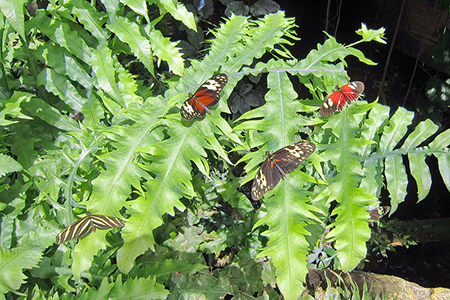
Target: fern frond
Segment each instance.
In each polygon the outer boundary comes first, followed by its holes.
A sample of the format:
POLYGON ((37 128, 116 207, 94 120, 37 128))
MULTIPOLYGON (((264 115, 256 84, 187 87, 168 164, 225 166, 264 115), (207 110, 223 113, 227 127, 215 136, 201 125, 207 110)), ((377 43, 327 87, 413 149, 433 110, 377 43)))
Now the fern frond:
POLYGON ((100 43, 104 43, 108 37, 107 29, 106 31, 103 27, 106 20, 106 12, 96 10, 94 6, 90 5, 88 2, 81 0, 74 0, 62 4, 72 13, 77 17, 78 22, 80 22, 86 30, 92 34, 100 43))
POLYGON ((276 267, 277 279, 277 284, 285 299, 297 299, 302 290, 298 287, 303 285, 307 272, 306 257, 308 253, 308 243, 305 237, 311 234, 305 227, 310 224, 313 219, 316 223, 321 221, 311 212, 318 212, 318 209, 309 204, 308 194, 304 188, 306 183, 297 171, 280 181, 277 187, 266 195, 264 203, 267 209, 267 214, 261 219, 256 222, 255 227, 267 224, 270 228, 262 233, 269 238, 267 246, 257 256, 269 256, 276 267), (275 196, 269 196, 275 193, 275 196))
POLYGON ((12 158, 6 155, 0 153, 0 177, 2 177, 7 174, 20 171, 23 169, 22 165, 12 158))
POLYGON ((11 291, 18 290, 26 277, 22 272, 23 269, 30 269, 37 266, 42 256, 42 250, 40 247, 26 246, 22 246, 13 249, 9 249, 5 247, 0 247, 0 268, 2 271, 2 275, 0 279, 0 293, 5 294, 11 291))
MULTIPOLYGON (((445 183, 449 176, 449 170, 447 166, 448 155, 449 135, 448 131, 441 133, 427 147, 426 141, 434 135, 438 128, 432 121, 426 120, 419 123, 411 133, 407 134, 408 128, 412 123, 414 114, 401 107, 389 118, 389 108, 377 104, 368 117, 366 128, 371 128, 371 133, 365 134, 368 138, 372 137, 376 141, 380 140, 376 149, 365 148, 365 156, 362 160, 371 174, 364 179, 361 185, 379 196, 383 181, 382 174, 384 172, 387 188, 390 194, 391 204, 391 214, 395 211, 400 203, 404 201, 407 194, 408 179, 405 164, 409 163, 409 169, 416 182, 418 194, 418 201, 424 199, 429 193, 431 186, 431 173, 425 160, 428 155, 435 155, 438 159, 440 171, 445 183), (405 156, 409 160, 404 160, 405 156)), ((446 184, 449 189, 450 185, 446 184)))
POLYGON ((169 38, 164 37, 159 30, 152 29, 149 34, 149 38, 151 42, 153 51, 158 58, 167 62, 171 71, 175 74, 179 75, 183 75, 184 69, 184 60, 182 57, 181 49, 177 47, 178 42, 171 42, 169 38))
POLYGON ((0 9, 2 13, 7 19, 9 23, 20 36, 24 41, 26 38, 25 32, 24 13, 24 6, 25 0, 17 1, 8 1, 0 3, 0 9))
POLYGON ((131 51, 144 65, 149 72, 154 76, 153 56, 150 43, 146 37, 142 36, 138 25, 129 21, 125 18, 119 16, 115 16, 113 23, 109 23, 106 25, 108 29, 112 31, 121 41, 125 43, 130 47, 131 51))
MULTIPOLYGON (((361 156, 361 149, 370 142, 359 136, 359 123, 355 117, 356 105, 351 105, 340 113, 331 116, 323 127, 331 129, 336 138, 334 142, 328 145, 328 149, 320 154, 325 161, 328 161, 335 166, 338 172, 334 177, 329 180, 329 186, 325 189, 330 197, 328 201, 335 200, 338 202, 338 206, 333 210, 332 215, 336 215, 335 222, 330 225, 332 228, 327 237, 334 241, 341 267, 345 271, 352 270, 366 255, 366 242, 370 236, 370 230, 368 224, 369 215, 367 211, 367 207, 374 203, 375 196, 369 194, 362 189, 358 187, 359 182, 364 174, 364 170, 360 162, 361 156)), ((366 110, 370 109, 370 105, 366 105, 366 110)))
POLYGON ((151 0, 150 3, 155 4, 160 8, 161 14, 164 14, 166 11, 170 13, 171 16, 177 20, 181 21, 187 27, 192 30, 196 31, 197 27, 195 21, 194 15, 186 9, 184 5, 176 0, 162 0, 154 1, 156 0, 151 0))

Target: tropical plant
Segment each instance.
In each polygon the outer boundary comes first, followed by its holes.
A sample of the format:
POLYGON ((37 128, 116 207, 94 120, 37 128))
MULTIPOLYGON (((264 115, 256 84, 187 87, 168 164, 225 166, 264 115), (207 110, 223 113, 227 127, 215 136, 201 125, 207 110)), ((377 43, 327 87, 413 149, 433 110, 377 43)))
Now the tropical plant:
POLYGON ((1 1, 2 119, 1 147, 3 151, 0 254, 0 290, 4 298, 131 298, 148 299, 192 297, 215 299, 230 294, 241 298, 276 297, 275 283, 286 299, 295 299, 300 295, 307 271, 307 256, 329 227, 328 237, 334 244, 339 265, 345 271, 352 270, 366 255, 365 244, 370 234, 367 207, 375 203, 383 186, 383 173, 395 208, 403 199, 407 179, 402 158, 407 156, 411 173, 418 182, 420 198, 426 195, 430 177, 417 171, 426 167, 425 156, 438 156, 442 174, 448 187, 448 131, 438 134, 430 144, 427 139, 439 129, 429 120, 422 122, 408 135, 406 129, 413 115, 401 108, 390 117, 387 106, 361 101, 326 119, 316 115, 324 94, 347 82, 345 58, 350 55, 369 65, 375 64, 353 47, 360 42, 383 41, 383 30, 360 29, 361 40, 349 46, 342 46, 331 36, 302 60, 295 59, 286 48, 296 41, 294 20, 279 12, 254 20, 233 14, 212 32, 207 55, 201 60, 191 60, 188 69, 181 49, 156 27, 166 13, 196 31, 195 16, 174 0, 140 2, 104 0, 91 3, 80 0, 49 2, 47 7, 34 10, 25 19, 23 1, 1 1), (253 179, 266 150, 273 151, 301 139, 315 142, 318 150, 303 163, 305 167, 290 174, 263 198, 263 207, 256 213, 238 187, 253 179), (219 104, 206 118, 187 121, 181 118, 179 108, 186 98, 211 76, 220 72, 229 75, 219 104), (247 112, 234 122, 222 117, 230 113, 226 101, 242 77, 267 73, 267 91, 264 105, 247 112), (98 230, 82 239, 56 245, 56 234, 87 212, 124 220, 123 229, 98 230), (296 88, 310 90, 313 99, 298 99, 296 88), (175 76, 170 78, 158 70, 164 64, 175 76), (246 162, 244 176, 235 171, 239 162, 246 162), (158 93, 165 84, 165 94, 158 93), (148 87, 149 77, 155 84, 148 87), (149 18, 158 11, 159 17, 149 18))

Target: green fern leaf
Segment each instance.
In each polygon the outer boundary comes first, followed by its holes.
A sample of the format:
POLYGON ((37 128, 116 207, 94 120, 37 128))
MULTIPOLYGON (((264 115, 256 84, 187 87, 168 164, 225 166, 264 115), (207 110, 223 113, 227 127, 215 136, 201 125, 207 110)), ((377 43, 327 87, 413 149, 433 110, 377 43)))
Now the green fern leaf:
POLYGON ((316 212, 319 210, 306 202, 309 201, 304 189, 305 183, 297 170, 285 178, 271 191, 267 195, 264 202, 267 209, 267 215, 256 222, 255 227, 265 224, 270 228, 262 233, 270 239, 266 248, 261 251, 258 256, 270 256, 276 268, 277 280, 277 284, 285 299, 297 299, 301 291, 298 287, 302 285, 308 272, 306 261, 306 257, 308 253, 308 243, 305 237, 311 234, 304 228, 311 222, 307 220, 310 219, 320 222, 311 212, 316 212), (275 196, 270 197, 273 193, 275 196))
POLYGON ((98 292, 91 290, 89 292, 90 299, 100 298, 107 299, 139 299, 143 300, 150 299, 166 299, 169 294, 168 290, 164 288, 164 285, 157 283, 155 278, 128 278, 124 282, 120 273, 117 278, 113 283, 109 283, 107 278, 104 278, 98 292))
POLYGON ((144 65, 149 72, 154 76, 153 53, 152 55, 151 46, 148 40, 141 34, 138 26, 136 23, 132 23, 126 19, 120 16, 116 16, 113 23, 109 23, 106 25, 108 29, 118 36, 118 38, 129 46, 131 50, 136 56, 144 65))
POLYGON ((160 31, 154 29, 150 32, 149 36, 152 46, 153 51, 158 58, 163 60, 167 62, 171 71, 178 75, 183 75, 184 70, 184 61, 182 57, 182 53, 180 52, 180 48, 175 47, 179 42, 171 42, 169 38, 164 37, 160 31))
POLYGON ((125 243, 118 253, 118 264, 120 269, 125 272, 129 271, 133 265, 134 259, 149 248, 153 248, 154 240, 152 230, 162 224, 162 216, 165 212, 173 216, 175 208, 184 211, 184 205, 178 200, 182 196, 190 197, 194 196, 190 173, 191 167, 190 160, 197 162, 199 156, 207 157, 204 148, 208 148, 205 137, 213 135, 213 123, 206 120, 192 124, 188 129, 179 122, 180 115, 175 118, 168 118, 165 123, 169 131, 170 138, 152 145, 150 172, 155 175, 154 179, 147 182, 144 197, 141 197, 130 203, 130 210, 131 216, 123 230, 123 235, 125 243))
POLYGON ((82 37, 82 32, 81 27, 77 27, 78 30, 74 30, 76 27, 70 27, 68 23, 64 23, 54 18, 49 18, 45 11, 41 10, 38 10, 35 17, 30 25, 37 28, 55 44, 66 49, 69 53, 83 62, 89 61, 92 55, 92 48, 88 46, 87 42, 84 39, 85 36, 82 37))
POLYGON ((292 101, 297 98, 297 94, 294 89, 286 73, 282 72, 270 72, 267 81, 269 91, 266 95, 266 104, 256 109, 249 111, 242 116, 239 120, 250 120, 240 124, 234 128, 235 131, 246 130, 259 130, 263 132, 255 137, 255 145, 263 145, 260 151, 271 150, 276 150, 293 142, 293 138, 300 127, 314 125, 321 123, 321 120, 312 120, 298 114, 303 111, 303 105, 298 101, 292 101))
POLYGON ((449 143, 450 139, 450 129, 447 130, 438 135, 430 144, 430 148, 438 150, 436 154, 438 160, 440 173, 447 188, 450 192, 450 158, 448 149, 446 149, 449 143))
POLYGON ((116 81, 116 72, 113 61, 112 54, 111 50, 105 46, 97 50, 93 50, 92 57, 89 62, 95 75, 97 80, 98 88, 102 90, 108 94, 111 98, 114 101, 118 104, 123 107, 127 107, 125 102, 121 95, 118 85, 116 81))
POLYGON ((38 49, 40 57, 39 58, 40 60, 52 68, 58 73, 68 76, 71 80, 80 84, 85 88, 89 88, 93 85, 94 81, 90 76, 85 70, 80 62, 75 58, 65 49, 57 46, 50 43, 46 43, 45 48, 41 47, 38 49))
POLYGON ((22 111, 21 106, 23 102, 29 101, 35 96, 32 94, 21 92, 15 92, 11 97, 11 98, 7 100, 3 100, 5 106, 0 112, 0 126, 8 126, 13 124, 19 122, 18 120, 12 120, 11 118, 23 119, 27 120, 32 119, 31 117, 26 115, 21 112, 22 111))
POLYGON ((42 257, 42 249, 35 247, 21 247, 10 249, 4 247, 0 247, 0 268, 2 276, 0 278, 0 293, 4 294, 19 289, 20 285, 25 282, 24 279, 27 278, 22 272, 23 269, 30 269, 37 266, 42 257))
POLYGON ((25 34, 24 13, 24 6, 25 0, 10 1, 6 0, 2 0, 0 3, 0 9, 3 14, 7 19, 9 23, 20 36, 24 40, 28 39, 25 34))
POLYGON ((156 1, 152 0, 149 3, 158 5, 162 14, 166 11, 170 13, 171 16, 177 20, 181 21, 187 27, 192 30, 197 31, 197 27, 195 21, 194 15, 186 9, 184 5, 175 0, 160 0, 156 1))
POLYGON ((38 76, 38 84, 44 85, 46 89, 61 99, 74 110, 81 111, 82 107, 85 103, 85 98, 80 95, 74 85, 64 76, 49 68, 42 71, 38 76))
POLYGON ((326 151, 321 154, 322 158, 336 166, 339 173, 330 180, 327 191, 330 196, 330 200, 335 200, 340 204, 333 210, 332 214, 336 216, 335 222, 331 224, 332 229, 327 236, 335 241, 335 245, 338 257, 341 264, 341 268, 346 271, 352 270, 366 255, 366 242, 370 236, 370 230, 368 224, 369 215, 367 211, 368 206, 374 203, 375 196, 369 194, 357 186, 364 173, 360 161, 362 148, 370 142, 358 136, 357 132, 359 131, 355 113, 358 110, 357 105, 351 105, 341 112, 330 117, 328 121, 323 127, 332 129, 338 139, 326 151))
POLYGON ((10 157, 6 155, 2 154, 0 154, 0 177, 2 177, 7 174, 20 171, 23 169, 22 165, 10 157))
POLYGON ((411 125, 414 114, 400 107, 389 119, 389 108, 378 104, 371 112, 364 128, 369 128, 369 132, 363 132, 363 136, 376 141, 379 147, 365 147, 363 163, 369 173, 360 185, 375 195, 379 195, 383 184, 381 175, 384 171, 387 187, 391 200, 391 215, 407 195, 408 178, 403 158, 404 154, 408 157, 409 169, 417 184, 418 196, 418 201, 424 199, 430 191, 432 180, 431 173, 425 160, 428 155, 436 155, 439 163, 440 158, 443 163, 439 165, 442 177, 448 178, 448 171, 446 162, 448 155, 447 149, 449 133, 444 132, 437 136, 428 146, 421 147, 439 128, 430 120, 421 121, 411 133, 407 135, 407 127, 411 125), (403 145, 399 143, 404 139, 403 145))
POLYGON ((139 1, 133 0, 123 0, 120 2, 128 6, 134 11, 140 15, 146 18, 146 21, 150 21, 148 19, 148 12, 147 5, 147 1, 143 0, 137 0, 139 1))
POLYGON ((83 239, 79 240, 74 249, 73 253, 73 257, 72 270, 74 277, 75 281, 79 281, 83 272, 89 269, 95 256, 100 250, 104 250, 108 244, 105 237, 108 231, 101 230, 97 230, 83 239))
POLYGON ((72 0, 63 4, 68 7, 71 12, 76 16, 78 21, 82 24, 84 28, 88 31, 100 42, 105 42, 108 37, 107 31, 103 27, 106 20, 106 15, 104 12, 100 12, 87 2, 82 0, 72 0))
POLYGON ((395 114, 390 118, 389 123, 385 128, 384 126, 383 134, 381 138, 379 147, 383 154, 386 154, 394 149, 407 132, 407 128, 412 122, 414 116, 414 112, 410 112, 403 108, 399 107, 395 114))

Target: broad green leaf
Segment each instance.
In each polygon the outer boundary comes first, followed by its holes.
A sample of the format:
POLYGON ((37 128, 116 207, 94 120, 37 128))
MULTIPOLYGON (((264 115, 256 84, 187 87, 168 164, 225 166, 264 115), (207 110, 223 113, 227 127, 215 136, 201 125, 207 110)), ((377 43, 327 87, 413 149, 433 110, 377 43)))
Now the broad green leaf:
POLYGON ((407 110, 401 107, 399 107, 395 114, 391 117, 388 126, 384 127, 383 134, 380 141, 380 149, 385 155, 388 151, 392 151, 394 148, 400 141, 407 132, 407 128, 411 123, 414 116, 414 113, 407 110))
POLYGON ((81 111, 82 106, 85 104, 85 99, 77 90, 69 80, 64 76, 51 69, 44 69, 38 76, 38 84, 44 85, 47 90, 55 95, 65 102, 70 108, 77 111, 81 111))
POLYGON ((430 148, 433 149, 443 149, 447 147, 450 143, 450 129, 448 129, 438 135, 429 145, 430 148))
POLYGON ((369 205, 374 204, 375 197, 357 186, 364 172, 360 162, 359 163, 361 148, 369 142, 355 134, 358 130, 358 123, 355 119, 355 115, 353 111, 359 109, 353 104, 342 111, 342 112, 332 115, 324 126, 324 128, 330 128, 337 137, 332 146, 323 153, 322 157, 329 160, 337 168, 338 174, 331 178, 327 190, 329 190, 330 197, 329 201, 336 200, 339 204, 333 211, 332 215, 337 215, 334 223, 331 224, 332 229, 327 236, 335 241, 335 245, 340 263, 342 269, 348 271, 354 269, 366 255, 366 242, 370 236, 370 230, 367 223, 368 217, 367 209, 369 205))
POLYGON ((431 174, 428 166, 425 161, 426 155, 421 153, 408 153, 408 156, 410 171, 416 182, 418 191, 418 201, 423 200, 428 194, 431 188, 432 180, 431 174))
MULTIPOLYGON (((368 119, 365 121, 363 130, 361 134, 365 139, 370 140, 374 140, 378 141, 377 137, 377 133, 386 121, 388 121, 390 108, 386 106, 380 104, 376 104, 370 111, 368 119)), ((374 145, 369 144, 364 147, 363 156, 369 155, 371 149, 374 145)))
POLYGON ((85 70, 82 64, 65 49, 51 44, 46 42, 45 47, 40 47, 38 50, 42 56, 41 60, 56 71, 57 73, 62 74, 68 76, 72 80, 80 84, 85 88, 90 88, 93 84, 95 80, 91 77, 89 73, 85 70))
POLYGON ((71 7, 71 12, 76 16, 78 21, 83 24, 84 28, 97 38, 100 43, 106 42, 108 36, 106 31, 103 27, 106 20, 106 16, 104 13, 97 10, 91 5, 87 2, 82 0, 71 0, 65 4, 71 7))
POLYGON ((450 154, 446 148, 445 153, 437 155, 439 167, 440 172, 444 182, 448 190, 450 191, 450 154))
POLYGON ((43 10, 39 10, 36 12, 36 16, 32 21, 37 23, 33 26, 37 26, 41 32, 49 38, 56 44, 66 49, 72 55, 84 62, 88 62, 91 58, 93 49, 90 47, 88 45, 81 35, 79 31, 75 30, 67 23, 63 23, 57 19, 53 18, 49 18, 47 14, 43 10))
POLYGON ((24 18, 25 0, 0 0, 0 9, 6 17, 8 21, 21 37, 24 41, 26 38, 25 33, 24 18))
POLYGON ((176 0, 160 0, 158 1, 152 0, 148 2, 152 3, 157 4, 160 9, 163 15, 166 11, 170 13, 171 16, 177 20, 181 21, 187 27, 192 30, 197 31, 197 28, 193 14, 187 10, 185 6, 176 0))
POLYGON ((133 23, 122 17, 116 16, 114 23, 110 23, 106 25, 108 29, 118 36, 119 39, 130 47, 131 51, 144 65, 149 72, 154 76, 153 54, 152 54, 150 42, 142 35, 137 24, 133 23))
POLYGON ((150 32, 149 36, 152 46, 153 52, 158 58, 167 62, 171 71, 178 75, 182 75, 184 71, 184 60, 182 57, 181 48, 176 47, 179 42, 171 42, 169 38, 164 37, 159 30, 154 29, 150 32))
POLYGON ((389 192, 391 200, 391 211, 395 211, 400 203, 403 202, 405 197, 407 193, 407 188, 408 180, 404 164, 403 163, 401 155, 394 155, 386 157, 385 162, 385 175, 387 184, 387 188, 389 192))
POLYGON ((11 118, 24 119, 31 119, 30 117, 22 113, 21 107, 21 103, 30 99, 34 96, 31 94, 21 92, 15 92, 11 98, 7 100, 2 100, 2 104, 5 106, 3 110, 1 110, 0 115, 0 126, 7 126, 19 122, 19 120, 11 120, 11 118))
POLYGON ((140 15, 146 18, 147 22, 148 20, 148 15, 147 2, 144 0, 121 0, 120 2, 128 6, 134 11, 140 15))
POLYGON ((408 152, 419 145, 420 144, 432 135, 438 130, 438 126, 434 124, 431 120, 428 119, 419 123, 411 134, 409 134, 402 147, 401 148, 403 151, 408 152))
POLYGON ((78 241, 74 249, 73 254, 72 272, 76 281, 80 280, 82 273, 90 268, 95 255, 101 250, 105 250, 108 244, 105 237, 108 231, 104 230, 97 230, 86 237, 78 241))
POLYGON ((254 226, 268 225, 270 228, 262 233, 270 239, 267 246, 258 256, 270 256, 276 268, 277 280, 278 286, 286 299, 297 299, 301 292, 299 288, 305 280, 305 277, 308 272, 306 264, 306 260, 308 244, 305 237, 310 234, 304 227, 309 223, 308 219, 317 219, 311 212, 317 210, 308 203, 308 199, 303 187, 306 183, 297 175, 299 171, 295 171, 282 180, 274 190, 265 196, 265 203, 267 210, 267 215, 258 221, 254 226), (275 196, 269 197, 273 192, 275 196))
POLYGON ((62 115, 58 110, 51 106, 46 102, 41 99, 37 98, 30 98, 22 105, 27 112, 35 117, 40 119, 49 124, 64 131, 71 132, 81 132, 79 125, 73 119, 66 115, 62 115))
POLYGON ((36 267, 42 256, 41 249, 37 247, 28 246, 18 247, 19 248, 9 249, 4 247, 0 247, 0 293, 6 294, 8 292, 17 290, 27 277, 22 273, 23 269, 29 269, 36 267))
POLYGON ((123 107, 127 107, 125 102, 122 98, 118 84, 116 81, 116 72, 114 67, 114 63, 112 57, 112 51, 105 46, 93 52, 92 58, 90 59, 90 63, 95 74, 98 82, 98 87, 107 93, 115 102, 123 107))

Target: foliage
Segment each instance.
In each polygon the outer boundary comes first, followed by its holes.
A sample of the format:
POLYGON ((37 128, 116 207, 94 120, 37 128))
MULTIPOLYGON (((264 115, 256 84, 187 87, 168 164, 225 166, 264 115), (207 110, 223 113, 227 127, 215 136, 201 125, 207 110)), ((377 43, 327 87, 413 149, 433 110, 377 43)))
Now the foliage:
MULTIPOLYGON (((1 143, 4 180, 2 184, 0 258, 1 274, 20 274, 13 277, 0 277, 0 286, 6 298, 120 298, 126 295, 130 298, 218 298, 230 294, 243 298, 276 297, 276 284, 286 299, 297 299, 307 272, 307 257, 326 233, 327 241, 334 245, 340 268, 350 271, 366 256, 365 244, 370 234, 367 209, 380 196, 384 175, 394 208, 404 199, 407 180, 403 158, 408 158, 409 169, 417 183, 420 200, 428 193, 430 180, 425 160, 430 155, 437 156, 446 185, 450 186, 448 170, 448 130, 427 141, 439 129, 429 120, 422 122, 409 134, 406 127, 411 124, 412 114, 401 108, 390 117, 388 107, 362 101, 329 118, 319 118, 316 113, 325 94, 347 81, 345 57, 352 55, 368 65, 375 64, 354 47, 341 45, 331 36, 302 60, 295 59, 286 48, 296 41, 294 20, 279 12, 254 20, 233 14, 211 33, 207 53, 201 60, 191 59, 189 67, 181 49, 157 27, 167 14, 191 30, 196 30, 194 15, 176 0, 142 2, 102 0, 100 5, 78 0, 51 2, 24 17, 23 3, 2 1, 0 7, 2 14, 2 126, 1 143), (305 163, 303 171, 294 171, 265 197, 261 210, 255 212, 244 194, 236 189, 253 178, 266 150, 272 151, 302 139, 311 140, 319 147, 305 163), (229 74, 229 81, 222 92, 222 101, 203 119, 190 122, 181 119, 179 108, 189 93, 218 71, 229 74), (267 74, 267 91, 264 105, 249 111, 233 122, 222 117, 230 113, 226 100, 244 76, 267 74), (97 231, 83 239, 56 246, 55 235, 86 212, 120 218, 126 223, 121 230, 97 231), (309 90, 313 99, 298 99, 297 88, 309 90), (245 162, 246 176, 235 173, 239 162, 245 162), (178 78, 160 71, 164 67, 178 78)), ((373 31, 364 27, 358 32, 364 38, 358 42, 382 41, 383 30, 373 31)))

